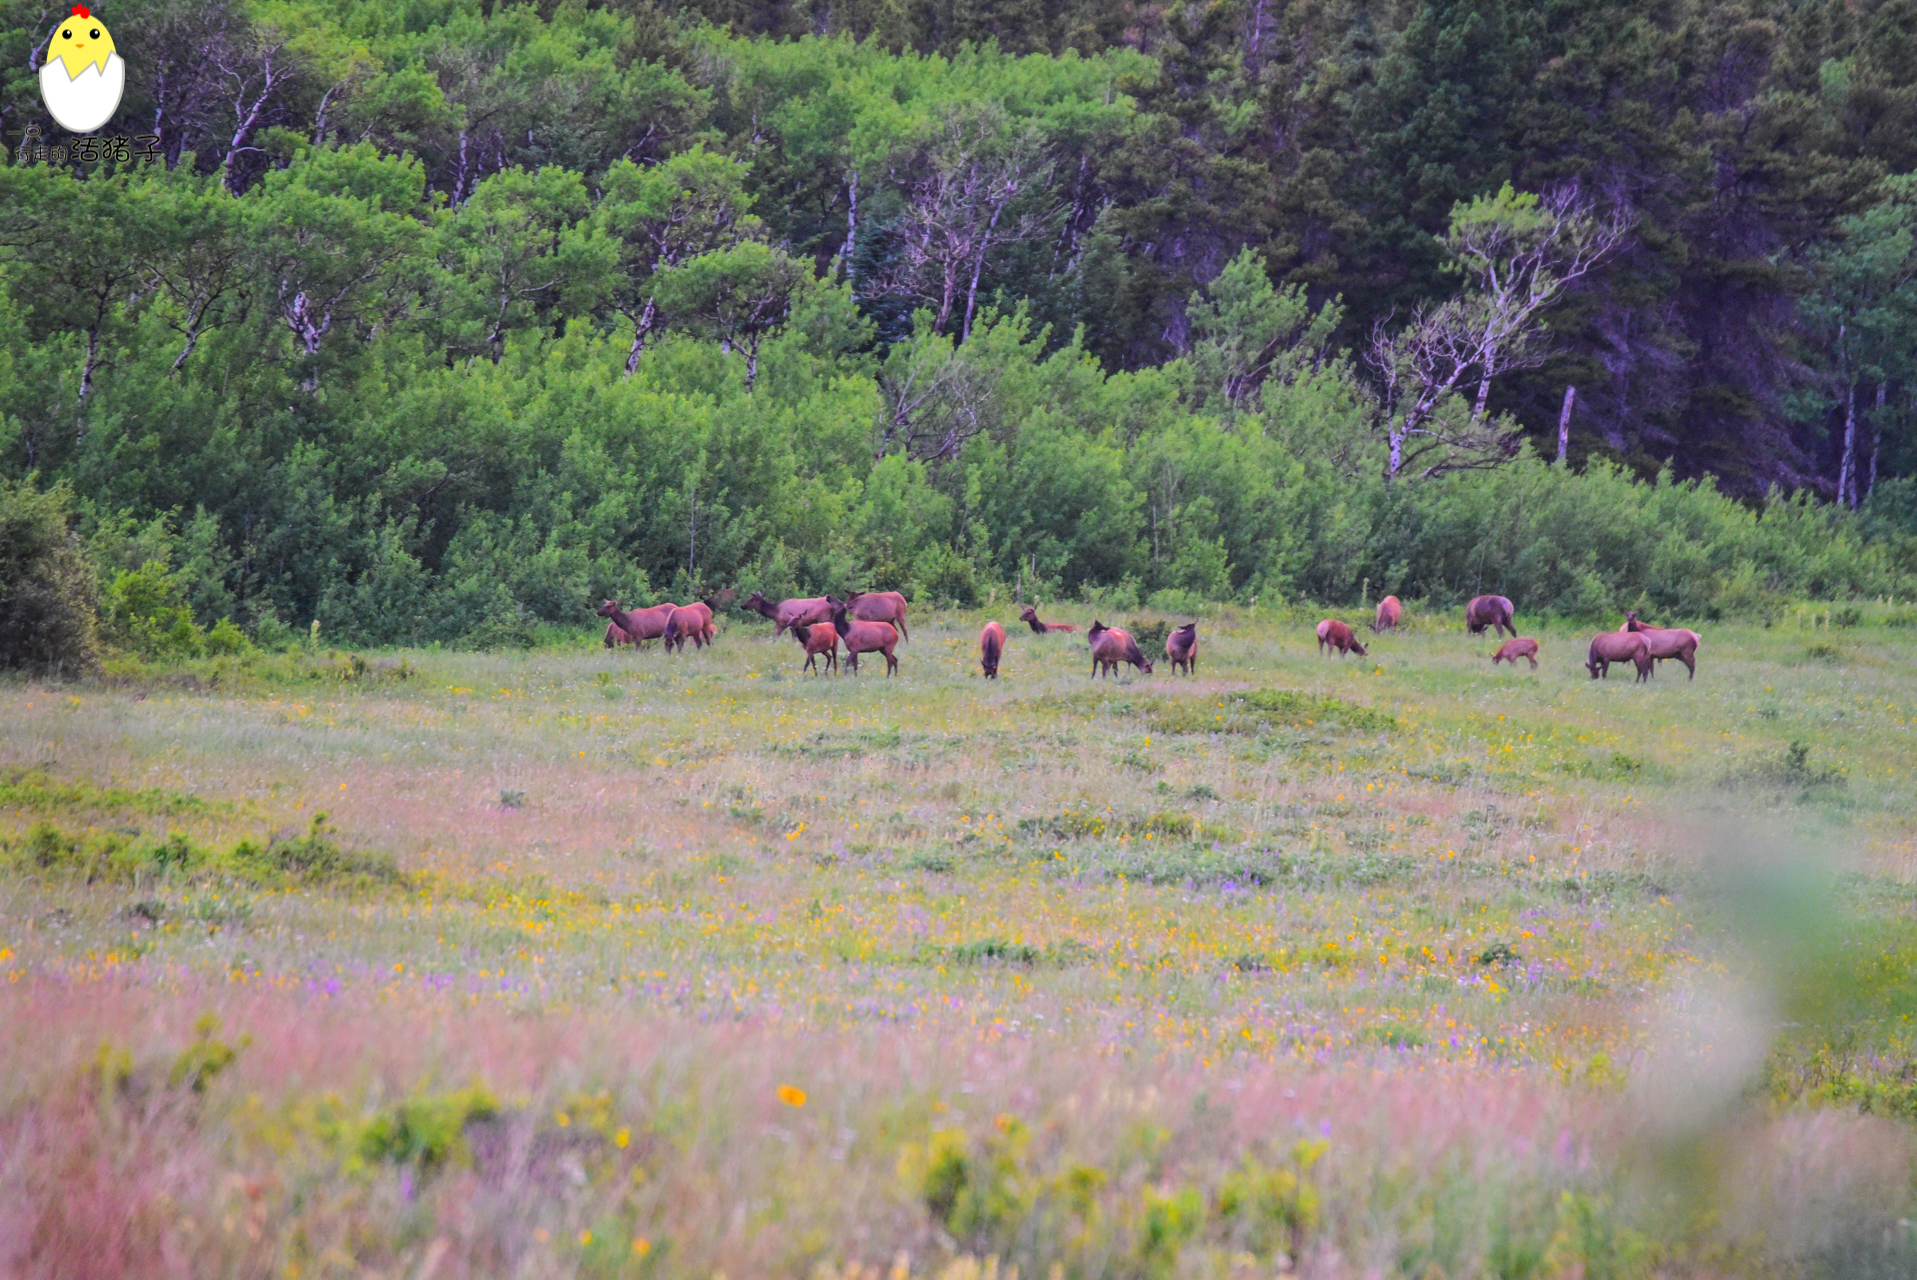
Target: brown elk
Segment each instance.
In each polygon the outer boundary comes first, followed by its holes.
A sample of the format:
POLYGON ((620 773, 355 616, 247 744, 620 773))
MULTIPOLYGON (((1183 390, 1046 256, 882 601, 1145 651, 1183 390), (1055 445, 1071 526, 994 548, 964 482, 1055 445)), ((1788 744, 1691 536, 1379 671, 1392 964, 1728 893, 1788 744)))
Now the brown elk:
POLYGON ((896 627, 902 638, 909 640, 909 633, 906 626, 907 602, 899 592, 873 592, 847 591, 844 597, 850 616, 856 620, 888 623, 896 627))
POLYGON ((1174 673, 1181 671, 1188 675, 1195 675, 1197 652, 1196 621, 1186 624, 1170 632, 1165 639, 1165 650, 1167 657, 1171 660, 1174 673))
POLYGON ((1361 656, 1368 656, 1367 650, 1356 638, 1351 628, 1344 622, 1334 619, 1325 619, 1318 624, 1316 631, 1321 656, 1326 656, 1335 648, 1343 657, 1354 651, 1361 656))
POLYGON ((1647 644, 1642 635, 1629 632, 1599 632, 1592 638, 1587 657, 1587 666, 1592 680, 1607 678, 1610 664, 1630 660, 1637 668, 1636 682, 1649 681, 1652 662, 1647 644))
POLYGON ((603 640, 603 647, 610 650, 619 645, 636 644, 634 638, 615 622, 609 620, 603 640))
POLYGON ((663 635, 666 651, 682 650, 687 638, 693 640, 696 648, 702 648, 713 640, 716 634, 710 606, 703 602, 677 607, 669 614, 663 635))
POLYGON ((1699 634, 1691 630, 1679 628, 1658 628, 1641 621, 1636 611, 1627 611, 1625 624, 1620 630, 1641 635, 1645 638, 1654 665, 1657 660, 1675 658, 1687 667, 1690 680, 1695 678, 1695 653, 1701 642, 1699 634))
POLYGON ((834 623, 827 622, 814 624, 800 624, 791 628, 792 634, 802 647, 806 655, 806 661, 802 670, 825 674, 815 665, 817 656, 824 655, 827 659, 826 669, 834 671, 838 670, 838 656, 839 634, 834 623))
POLYGON ((1403 605, 1395 595, 1387 595, 1378 603, 1372 625, 1374 634, 1389 630, 1395 632, 1401 623, 1403 615, 1403 605))
POLYGON ((995 620, 987 623, 981 631, 979 641, 982 668, 985 679, 997 679, 999 667, 1006 642, 1006 634, 1001 624, 995 620))
POLYGON ((832 624, 845 646, 847 654, 847 666, 854 675, 859 672, 859 654, 880 651, 886 659, 888 677, 898 672, 898 662, 893 651, 898 639, 897 631, 890 623, 848 619, 846 602, 827 596, 830 602, 832 624))
POLYGON ((1517 637, 1514 622, 1514 608, 1510 599, 1500 596, 1480 596, 1472 599, 1466 607, 1465 616, 1468 634, 1477 635, 1488 629, 1492 629, 1495 635, 1507 631, 1512 639, 1517 637))
POLYGON ((1048 632, 1077 633, 1080 629, 1073 624, 1046 623, 1039 620, 1034 606, 1027 606, 1020 615, 1020 620, 1028 623, 1032 631, 1037 634, 1044 634, 1048 632))
POLYGON ((742 606, 775 622, 775 637, 790 627, 831 621, 831 609, 827 597, 786 599, 775 606, 764 598, 760 592, 754 591, 742 606))
POLYGON ((1093 663, 1092 674, 1095 678, 1102 673, 1109 677, 1116 674, 1117 667, 1123 663, 1130 663, 1142 674, 1151 674, 1154 665, 1144 657, 1134 638, 1123 629, 1107 627, 1096 619, 1087 633, 1093 663))
POLYGON ((1528 638, 1506 640, 1492 657, 1493 666, 1508 661, 1515 667, 1517 661, 1521 658, 1528 659, 1533 670, 1538 669, 1537 655, 1539 651, 1538 641, 1528 638))
MULTIPOLYGON (((664 602, 644 609, 625 611, 617 600, 605 600, 595 613, 610 620, 612 625, 623 631, 636 646, 641 642, 662 637, 671 612, 679 606, 671 602, 664 602)), ((609 630, 606 647, 611 647, 615 642, 609 630)))

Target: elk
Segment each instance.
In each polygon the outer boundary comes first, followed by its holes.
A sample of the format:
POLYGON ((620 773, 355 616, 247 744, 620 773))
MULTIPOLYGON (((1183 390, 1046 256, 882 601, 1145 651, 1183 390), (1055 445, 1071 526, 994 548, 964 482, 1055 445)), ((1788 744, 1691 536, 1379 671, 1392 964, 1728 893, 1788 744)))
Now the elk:
POLYGON ((1195 675, 1197 652, 1196 621, 1186 624, 1170 632, 1165 639, 1165 651, 1175 674, 1181 670, 1188 675, 1195 675))
MULTIPOLYGON (((619 628, 636 646, 641 642, 662 637, 671 612, 679 607, 671 602, 664 602, 644 609, 625 611, 618 601, 608 599, 595 611, 597 615, 611 619, 611 625, 619 628)), ((609 629, 606 647, 610 648, 615 642, 609 629)))
POLYGON ((1395 595, 1387 595, 1378 603, 1372 625, 1374 634, 1389 630, 1395 632, 1401 623, 1403 615, 1403 605, 1395 595))
POLYGON ((1587 666, 1592 680, 1608 677, 1609 666, 1614 662, 1632 661, 1637 669, 1636 683, 1649 681, 1652 662, 1647 643, 1641 634, 1627 632, 1599 632, 1592 638, 1587 657, 1587 666))
POLYGON ((1495 635, 1507 631, 1512 639, 1518 637, 1514 624, 1514 608, 1510 599, 1500 596, 1480 596, 1472 599, 1466 607, 1465 618, 1469 635, 1477 635, 1488 629, 1492 629, 1495 635))
POLYGON ((909 633, 906 626, 907 603, 902 595, 896 592, 873 592, 847 591, 844 598, 851 617, 857 620, 887 623, 896 627, 902 638, 909 640, 909 633))
POLYGON ((712 642, 716 634, 710 606, 703 602, 674 608, 668 617, 663 635, 666 651, 681 650, 689 637, 699 649, 712 642))
POLYGON ((1321 656, 1327 656, 1334 648, 1344 657, 1354 651, 1361 656, 1368 656, 1367 650, 1356 638, 1351 628, 1345 622, 1335 619, 1324 619, 1317 625, 1316 632, 1321 656))
POLYGON ((815 664, 818 656, 823 655, 827 658, 827 669, 834 671, 838 670, 838 658, 839 632, 832 622, 812 624, 800 624, 791 628, 792 634, 802 647, 806 655, 806 661, 802 670, 825 674, 815 664))
POLYGON ((1539 651, 1538 641, 1527 638, 1506 640, 1492 657, 1494 667, 1501 662, 1509 661, 1514 667, 1520 658, 1528 659, 1533 670, 1538 669, 1537 655, 1539 651))
POLYGON ((1006 641, 1006 634, 1001 624, 995 620, 986 623, 979 636, 980 657, 984 678, 996 680, 1006 641))
POLYGON ((754 611, 775 622, 775 638, 789 627, 827 622, 831 621, 831 609, 827 597, 786 599, 775 606, 766 600, 760 592, 756 591, 744 602, 744 608, 754 611))
POLYGON ((1695 655, 1702 639, 1696 632, 1680 628, 1658 628, 1641 621, 1636 611, 1627 611, 1625 623, 1621 631, 1642 635, 1645 639, 1653 662, 1674 657, 1686 666, 1691 680, 1695 678, 1695 655))
POLYGON ((897 673, 898 663, 893 651, 898 639, 897 631, 890 623, 861 620, 848 620, 846 602, 827 596, 831 609, 831 622, 847 651, 847 666, 854 675, 859 672, 859 654, 869 652, 882 652, 886 660, 888 677, 897 673))
POLYGON ((1039 620, 1034 606, 1027 606, 1020 615, 1020 620, 1028 623, 1035 634, 1044 634, 1048 632, 1077 633, 1080 629, 1073 624, 1046 623, 1039 620))
POLYGON ((1116 674, 1117 667, 1123 663, 1130 663, 1142 674, 1152 674, 1153 664, 1145 659, 1134 638, 1122 628, 1109 628, 1096 619, 1087 633, 1093 664, 1091 675, 1096 678, 1102 673, 1109 677, 1116 674))

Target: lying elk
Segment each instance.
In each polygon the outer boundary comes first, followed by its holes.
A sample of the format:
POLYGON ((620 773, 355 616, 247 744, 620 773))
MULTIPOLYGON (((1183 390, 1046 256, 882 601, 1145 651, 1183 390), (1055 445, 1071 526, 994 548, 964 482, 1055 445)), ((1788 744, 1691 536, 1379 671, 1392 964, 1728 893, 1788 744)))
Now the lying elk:
POLYGON ((1027 606, 1020 615, 1020 620, 1028 623, 1034 633, 1043 634, 1048 632, 1077 633, 1080 629, 1073 624, 1055 623, 1046 623, 1039 620, 1034 606, 1027 606))

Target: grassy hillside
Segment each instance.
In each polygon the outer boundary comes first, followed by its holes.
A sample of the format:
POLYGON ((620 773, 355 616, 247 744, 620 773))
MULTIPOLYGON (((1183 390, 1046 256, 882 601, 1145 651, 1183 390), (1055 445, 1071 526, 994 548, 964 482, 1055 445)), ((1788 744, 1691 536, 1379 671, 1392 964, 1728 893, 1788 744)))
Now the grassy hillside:
POLYGON ((915 617, 899 677, 802 678, 798 646, 738 620, 704 653, 603 653, 594 635, 523 655, 262 656, 89 686, 0 685, 0 1017, 35 1034, 0 1045, 0 1160, 27 1192, 0 1233, 5 1270, 56 1275, 103 1256, 122 1274, 882 1275, 972 1275, 991 1257, 1031 1275, 1404 1275, 1895 1274, 1910 1265, 1912 1004, 1911 668, 1917 636, 1882 609, 1845 626, 1712 627, 1693 683, 1668 663, 1648 686, 1585 677, 1584 634, 1544 628, 1540 670, 1497 668, 1452 619, 1417 618, 1362 659, 1318 659, 1308 616, 1226 614, 1201 620, 1199 675, 1090 680, 1083 639, 1013 630, 999 684, 976 674, 977 614, 915 617))

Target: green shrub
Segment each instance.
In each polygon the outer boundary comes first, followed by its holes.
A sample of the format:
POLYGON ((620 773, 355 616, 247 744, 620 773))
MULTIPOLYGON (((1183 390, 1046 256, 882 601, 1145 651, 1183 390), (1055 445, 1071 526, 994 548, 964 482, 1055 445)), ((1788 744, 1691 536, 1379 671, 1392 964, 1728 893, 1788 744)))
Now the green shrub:
POLYGON ((450 1093, 405 1099, 371 1118, 358 1133, 357 1155, 368 1163, 411 1164, 428 1173, 464 1159, 470 1154, 465 1135, 470 1123, 496 1118, 500 1112, 499 1102, 485 1090, 476 1086, 450 1093))
POLYGON ((99 652, 95 578, 79 540, 69 529, 72 492, 63 484, 46 491, 36 490, 31 477, 23 482, 0 481, 0 668, 24 670, 35 675, 73 676, 99 669, 99 652))

